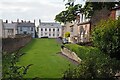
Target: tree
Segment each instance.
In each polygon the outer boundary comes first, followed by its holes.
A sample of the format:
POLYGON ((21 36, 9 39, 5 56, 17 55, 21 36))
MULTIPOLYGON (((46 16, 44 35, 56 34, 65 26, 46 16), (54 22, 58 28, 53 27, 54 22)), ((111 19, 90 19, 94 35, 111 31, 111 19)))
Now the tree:
MULTIPOLYGON (((66 5, 73 6, 74 6, 74 4, 75 0, 67 0, 67 1, 66 5)), ((64 1, 66 0, 62 0, 64 1)))
POLYGON ((96 27, 95 25, 95 28, 92 33, 92 38, 94 45, 104 52, 111 56, 113 58, 114 57, 118 59, 120 59, 120 52, 119 54, 120 50, 120 19, 116 20, 112 20, 104 21, 104 20, 100 22, 96 27))
POLYGON ((56 14, 55 20, 61 23, 71 22, 76 20, 76 17, 78 13, 76 12, 82 10, 81 6, 82 8, 82 5, 78 4, 74 6, 70 6, 66 7, 66 10, 61 12, 57 15, 56 14))
POLYGON ((120 2, 86 2, 84 7, 84 11, 86 15, 86 17, 90 18, 90 16, 91 18, 96 10, 100 10, 106 7, 109 11, 110 10, 117 5, 119 5, 120 3, 120 2))

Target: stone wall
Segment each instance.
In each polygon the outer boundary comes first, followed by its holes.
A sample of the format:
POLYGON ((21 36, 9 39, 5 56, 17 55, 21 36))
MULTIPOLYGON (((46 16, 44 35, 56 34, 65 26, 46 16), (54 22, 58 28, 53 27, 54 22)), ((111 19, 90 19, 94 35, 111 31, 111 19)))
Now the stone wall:
POLYGON ((25 36, 21 36, 14 38, 6 38, 2 40, 2 51, 4 52, 8 52, 9 53, 17 50, 24 46, 29 42, 30 42, 32 38, 31 37, 30 35, 23 35, 25 36))
POLYGON ((76 53, 71 51, 68 49, 64 47, 64 48, 61 49, 62 54, 66 56, 70 59, 78 63, 82 62, 81 61, 81 60, 77 55, 76 53))

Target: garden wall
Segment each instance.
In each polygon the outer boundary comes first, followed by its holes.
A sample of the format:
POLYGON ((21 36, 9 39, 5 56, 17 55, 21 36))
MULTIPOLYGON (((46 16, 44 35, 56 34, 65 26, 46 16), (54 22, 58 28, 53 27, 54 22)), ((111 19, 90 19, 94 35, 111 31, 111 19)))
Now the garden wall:
POLYGON ((9 53, 17 50, 24 46, 29 42, 30 42, 32 38, 31 37, 30 35, 25 35, 23 36, 24 35, 14 38, 6 38, 2 40, 2 51, 4 52, 8 52, 9 53))

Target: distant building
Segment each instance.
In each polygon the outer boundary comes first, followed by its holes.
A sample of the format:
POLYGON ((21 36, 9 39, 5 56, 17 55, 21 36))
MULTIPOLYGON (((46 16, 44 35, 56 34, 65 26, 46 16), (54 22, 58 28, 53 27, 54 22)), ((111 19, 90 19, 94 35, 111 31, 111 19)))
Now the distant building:
POLYGON ((78 42, 89 42, 90 40, 90 35, 91 29, 91 25, 90 21, 86 22, 80 23, 78 25, 78 42))
POLYGON ((11 37, 9 38, 14 38, 17 33, 17 23, 8 23, 7 19, 6 22, 3 23, 3 38, 6 38, 11 37))
POLYGON ((62 36, 62 26, 58 23, 42 23, 40 22, 39 26, 39 30, 38 34, 39 38, 45 37, 52 38, 57 38, 62 36))
POLYGON ((28 34, 32 36, 34 39, 35 37, 35 22, 33 23, 29 21, 28 22, 24 21, 18 22, 20 21, 15 22, 11 22, 9 23, 7 19, 4 23, 1 19, 0 21, 0 24, 2 32, 2 38, 13 38, 17 36, 15 35, 21 35, 26 34, 27 35, 28 34))
MULTIPOLYGON (((76 20, 77 21, 71 22, 66 22, 66 23, 63 28, 62 31, 63 29, 63 34, 67 33, 65 32, 70 32, 70 37, 68 39, 69 42, 74 43, 85 42, 89 42, 90 30, 90 26, 91 28, 90 23, 90 19, 86 19, 85 16, 85 14, 81 13, 77 15, 76 20)), ((65 37, 64 34, 63 37, 65 37)))
POLYGON ((17 34, 31 34, 31 35, 34 39, 35 35, 35 23, 31 23, 29 20, 29 22, 23 21, 25 22, 22 21, 20 22, 18 22, 17 27, 17 34))

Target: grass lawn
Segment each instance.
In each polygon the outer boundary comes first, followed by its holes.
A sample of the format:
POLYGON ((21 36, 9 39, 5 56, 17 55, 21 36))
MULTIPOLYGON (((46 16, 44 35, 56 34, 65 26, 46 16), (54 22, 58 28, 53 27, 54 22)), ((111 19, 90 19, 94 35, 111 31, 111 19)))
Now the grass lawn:
POLYGON ((67 68, 68 70, 68 66, 70 63, 73 67, 73 64, 62 56, 61 56, 58 54, 55 53, 60 52, 60 44, 57 44, 56 40, 54 39, 33 39, 29 44, 24 47, 21 51, 25 53, 21 58, 20 56, 20 61, 19 59, 18 65, 25 65, 25 66, 29 64, 34 64, 31 66, 30 67, 25 77, 26 78, 33 78, 37 77, 44 78, 61 78, 63 74, 63 73, 67 68))

